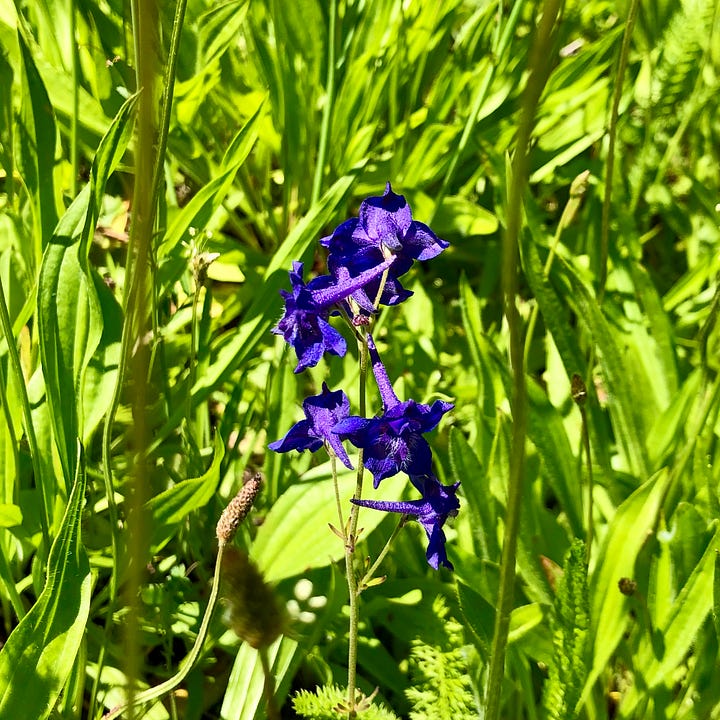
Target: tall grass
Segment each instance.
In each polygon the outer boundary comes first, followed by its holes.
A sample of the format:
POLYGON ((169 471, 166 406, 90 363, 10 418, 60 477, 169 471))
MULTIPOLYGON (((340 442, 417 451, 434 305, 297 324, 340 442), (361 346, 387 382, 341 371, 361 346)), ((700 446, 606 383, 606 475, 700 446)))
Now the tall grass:
MULTIPOLYGON (((269 455, 264 448, 300 417, 299 401, 327 380, 359 401, 356 357, 312 369, 295 382, 289 357, 269 331, 279 317, 291 260, 318 267, 317 241, 390 180, 421 220, 452 244, 446 253, 407 276, 415 297, 376 323, 390 377, 406 395, 423 402, 452 397, 457 408, 432 439, 442 482, 461 481, 461 513, 446 534, 455 573, 428 569, 421 536, 411 525, 398 534, 379 571, 387 580, 361 593, 357 686, 391 715, 414 718, 481 712, 493 717, 710 718, 719 716, 718 657, 718 328, 720 252, 718 142, 718 3, 712 0, 671 3, 560 3, 559 14, 547 4, 370 0, 148 3, 0 2, 0 718, 97 718, 177 674, 186 656, 193 661, 180 689, 123 711, 125 717, 266 718, 268 686, 283 717, 293 717, 292 696, 328 707, 347 677, 347 603, 342 544, 326 525, 337 517, 330 463, 306 454, 269 455), (216 520, 247 474, 263 474, 263 491, 233 544, 250 555, 287 613, 282 635, 261 653, 229 631, 220 612, 202 621, 214 584, 216 520), (584 406, 573 403, 572 377, 585 381, 584 406)), ((360 555, 375 558, 394 529, 393 521, 362 511, 360 555)), ((351 495, 355 477, 339 474, 341 503, 351 495)))

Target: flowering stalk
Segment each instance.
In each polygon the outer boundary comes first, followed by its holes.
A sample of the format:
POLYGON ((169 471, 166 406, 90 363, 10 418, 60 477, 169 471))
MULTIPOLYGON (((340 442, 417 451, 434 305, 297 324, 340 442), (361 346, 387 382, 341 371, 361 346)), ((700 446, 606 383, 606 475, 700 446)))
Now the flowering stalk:
POLYGON ((331 391, 324 382, 320 393, 303 401, 304 419, 296 423, 283 437, 267 446, 278 452, 326 449, 330 457, 341 530, 332 529, 343 539, 349 606, 347 703, 340 708, 352 720, 360 709, 356 698, 359 613, 359 594, 373 583, 372 578, 407 517, 419 521, 428 536, 427 560, 432 568, 453 567, 447 557, 442 526, 460 507, 455 494, 459 485, 442 486, 432 470, 432 452, 423 434, 433 430, 453 404, 437 400, 430 406, 411 400, 403 401, 397 396, 369 331, 380 305, 395 306, 413 295, 398 280, 417 261, 430 260, 449 246, 427 226, 413 219, 404 197, 393 192, 388 182, 384 195, 365 199, 361 205, 358 217, 345 221, 319 243, 328 249, 328 272, 305 283, 302 263, 294 261, 290 273, 291 291, 280 291, 285 303, 284 314, 273 330, 294 347, 298 361, 295 373, 316 365, 325 353, 342 356, 347 352, 345 339, 329 322, 337 314, 347 321, 359 346, 359 415, 350 415, 349 401, 343 390, 331 391), (354 567, 360 507, 402 514, 401 520, 376 562, 359 581, 354 567), (375 490, 384 479, 403 471, 423 498, 411 501, 377 501, 362 498, 365 468, 371 472, 375 490), (344 521, 338 486, 336 458, 351 470, 352 465, 342 443, 347 440, 357 448, 356 484, 348 520, 344 521), (368 369, 373 372, 382 402, 382 414, 367 418, 366 394, 368 369))

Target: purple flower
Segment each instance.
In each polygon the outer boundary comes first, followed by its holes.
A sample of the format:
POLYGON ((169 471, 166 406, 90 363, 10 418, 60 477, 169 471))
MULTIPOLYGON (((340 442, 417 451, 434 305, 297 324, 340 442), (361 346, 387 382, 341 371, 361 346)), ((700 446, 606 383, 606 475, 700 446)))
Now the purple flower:
POLYGON ((372 336, 368 335, 367 340, 374 372, 383 403, 384 413, 378 417, 372 418, 350 416, 339 422, 331 431, 343 439, 349 439, 352 444, 364 450, 363 457, 365 466, 373 475, 373 484, 376 489, 383 479, 403 471, 411 476, 431 475, 432 451, 422 434, 435 428, 444 414, 453 408, 452 404, 437 400, 430 406, 418 403, 413 400, 402 402, 397 398, 376 349, 372 336))
MULTIPOLYGON (((441 564, 452 570, 453 566, 447 557, 445 545, 446 538, 442 528, 449 516, 456 516, 460 505, 456 495, 460 482, 447 486, 442 485, 433 474, 429 474, 422 478, 423 496, 420 500, 408 501, 380 501, 352 499, 351 502, 357 505, 387 512, 402 513, 413 517, 423 526, 429 541, 426 553, 427 561, 434 569, 438 569, 441 564)), ((420 478, 415 478, 415 482, 420 482, 420 478)))
MULTIPOLYGON (((412 219, 411 211, 403 195, 394 194, 388 181, 384 195, 369 197, 361 203, 358 217, 346 221, 336 228, 333 234, 320 240, 321 244, 329 248, 328 266, 333 275, 338 274, 340 268, 345 268, 354 276, 380 264, 390 255, 395 256, 397 261, 390 268, 380 300, 384 305, 393 305, 403 301, 412 294, 401 285, 398 278, 409 270, 414 260, 428 260, 442 252, 449 244, 436 236, 428 226, 412 219)), ((379 277, 366 285, 364 291, 374 301, 380 287, 379 277)))
POLYGON ((292 288, 291 293, 281 289, 280 293, 285 301, 285 313, 271 332, 282 336, 295 350, 298 360, 295 372, 299 372, 318 363, 325 351, 342 357, 346 352, 346 342, 342 335, 329 324, 328 320, 334 306, 354 293, 362 293, 362 287, 378 277, 393 263, 394 259, 390 259, 351 278, 347 269, 333 277, 329 276, 320 276, 305 284, 303 277, 303 263, 294 260, 289 276, 292 288))
POLYGON ((314 452, 327 443, 338 458, 350 469, 353 467, 338 435, 332 433, 332 429, 337 422, 348 417, 350 407, 348 398, 342 390, 330 391, 326 383, 323 383, 321 394, 304 399, 303 408, 306 418, 295 424, 283 438, 269 444, 269 448, 277 452, 286 452, 292 450, 301 451, 307 449, 314 452))

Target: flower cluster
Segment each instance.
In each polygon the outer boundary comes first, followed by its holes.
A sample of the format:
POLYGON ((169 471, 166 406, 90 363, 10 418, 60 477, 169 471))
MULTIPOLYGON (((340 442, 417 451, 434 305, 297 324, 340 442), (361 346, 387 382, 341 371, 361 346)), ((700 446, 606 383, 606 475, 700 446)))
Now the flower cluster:
POLYGON ((453 405, 439 400, 428 406, 412 400, 402 401, 397 397, 370 333, 362 334, 358 328, 369 326, 380 304, 393 306, 413 295, 403 287, 399 278, 409 270, 414 260, 425 260, 435 257, 449 245, 436 236, 429 227, 413 219, 405 197, 394 193, 388 183, 382 196, 369 198, 362 202, 358 217, 346 221, 319 242, 329 250, 328 265, 329 273, 304 283, 302 262, 294 262, 290 274, 291 292, 281 291, 285 304, 284 314, 273 330, 293 346, 298 360, 295 373, 318 364, 325 351, 342 357, 347 351, 345 339, 330 323, 330 316, 342 314, 367 345, 382 404, 382 413, 372 419, 351 415, 349 401, 343 390, 331 391, 324 382, 320 394, 306 399, 303 404, 305 418, 293 426, 283 438, 268 445, 273 451, 306 450, 315 451, 323 447, 350 469, 352 465, 343 444, 344 439, 363 451, 363 463, 373 476, 373 485, 377 489, 382 480, 403 471, 421 495, 421 499, 402 502, 352 499, 356 505, 413 517, 422 525, 428 536, 427 560, 436 570, 441 564, 452 569, 446 553, 443 526, 448 517, 458 514, 459 504, 456 494, 459 484, 444 486, 433 473, 431 449, 423 434, 433 430, 453 405))

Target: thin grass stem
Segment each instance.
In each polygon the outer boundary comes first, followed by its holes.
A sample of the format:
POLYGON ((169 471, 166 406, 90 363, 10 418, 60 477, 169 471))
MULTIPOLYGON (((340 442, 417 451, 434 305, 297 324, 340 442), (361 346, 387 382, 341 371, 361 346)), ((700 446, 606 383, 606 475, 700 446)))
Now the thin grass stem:
POLYGON ((504 537, 501 559, 499 587, 485 698, 485 719, 498 720, 500 713, 505 660, 514 593, 516 554, 525 461, 525 445, 528 407, 521 322, 516 302, 518 283, 519 238, 522 218, 522 199, 528 175, 530 138, 538 102, 550 72, 555 23, 562 5, 562 0, 546 0, 543 4, 541 17, 530 57, 530 73, 523 97, 508 197, 507 226, 503 245, 502 276, 505 315, 507 319, 513 382, 511 402, 513 425, 504 537))
POLYGON ((615 77, 613 97, 608 132, 609 144, 605 167, 606 169, 602 210, 600 248, 601 253, 597 296, 599 306, 603 301, 607 279, 609 251, 609 230, 610 210, 615 159, 615 151, 620 100, 622 96, 623 82, 628 61, 632 34, 640 3, 639 0, 631 0, 622 40, 621 50, 615 77))
POLYGON ((193 646, 184 661, 182 666, 175 675, 158 685, 135 695, 124 705, 114 709, 103 716, 103 720, 112 720, 133 707, 145 705, 160 698, 175 689, 187 676, 198 660, 207 635, 210 623, 219 595, 221 577, 222 561, 225 545, 224 543, 219 543, 214 572, 212 587, 205 612, 193 646))
POLYGON ((336 0, 330 0, 329 7, 329 23, 327 45, 326 99, 323 111, 317 157, 313 182, 311 201, 313 205, 318 202, 322 189, 322 183, 328 147, 335 92, 335 31, 337 10, 336 5, 336 0))

